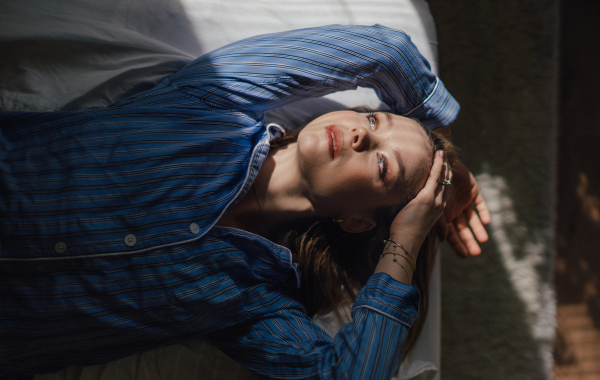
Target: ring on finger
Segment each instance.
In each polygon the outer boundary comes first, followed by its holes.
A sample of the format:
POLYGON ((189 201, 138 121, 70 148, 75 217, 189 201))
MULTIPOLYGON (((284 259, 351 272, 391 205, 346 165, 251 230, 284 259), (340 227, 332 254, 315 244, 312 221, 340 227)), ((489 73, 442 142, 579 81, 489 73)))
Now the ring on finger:
POLYGON ((446 186, 451 185, 451 181, 449 180, 444 180, 442 181, 438 181, 438 184, 440 184, 444 186, 446 186))

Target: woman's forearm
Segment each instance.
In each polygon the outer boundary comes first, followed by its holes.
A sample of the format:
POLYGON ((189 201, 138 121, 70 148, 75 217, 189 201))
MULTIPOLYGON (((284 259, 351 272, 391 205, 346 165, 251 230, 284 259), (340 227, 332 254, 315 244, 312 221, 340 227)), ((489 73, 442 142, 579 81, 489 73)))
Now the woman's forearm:
POLYGON ((324 27, 304 29, 249 38, 229 45, 200 57, 166 80, 168 84, 215 107, 231 108, 232 106, 251 111, 264 111, 286 104, 295 99, 318 97, 337 91, 354 89, 358 86, 373 88, 394 113, 417 119, 430 128, 436 128, 450 124, 458 114, 459 106, 445 88, 441 80, 431 72, 428 64, 405 33, 379 25, 367 26, 332 25, 324 27))

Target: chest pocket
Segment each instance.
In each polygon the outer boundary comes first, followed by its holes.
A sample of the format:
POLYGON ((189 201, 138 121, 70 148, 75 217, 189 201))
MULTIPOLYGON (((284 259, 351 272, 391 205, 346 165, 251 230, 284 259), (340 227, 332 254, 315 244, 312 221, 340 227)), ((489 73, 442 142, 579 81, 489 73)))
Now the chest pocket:
POLYGON ((194 283, 186 285, 172 291, 169 303, 169 308, 167 320, 169 324, 175 325, 179 328, 196 332, 213 332, 219 329, 230 327, 249 318, 241 293, 232 279, 225 273, 216 273, 210 275, 206 275, 194 283))

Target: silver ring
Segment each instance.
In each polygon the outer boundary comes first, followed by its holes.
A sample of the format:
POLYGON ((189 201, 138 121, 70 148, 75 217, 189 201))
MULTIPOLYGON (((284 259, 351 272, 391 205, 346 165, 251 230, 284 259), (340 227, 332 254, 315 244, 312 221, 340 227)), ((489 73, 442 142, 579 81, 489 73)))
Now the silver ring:
POLYGON ((438 181, 438 184, 440 184, 444 186, 451 185, 451 181, 449 180, 445 180, 441 181, 438 181))

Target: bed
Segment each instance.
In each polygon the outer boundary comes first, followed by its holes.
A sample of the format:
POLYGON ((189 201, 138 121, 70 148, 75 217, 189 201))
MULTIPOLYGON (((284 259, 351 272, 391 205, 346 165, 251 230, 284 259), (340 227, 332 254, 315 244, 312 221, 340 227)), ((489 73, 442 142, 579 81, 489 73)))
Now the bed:
MULTIPOLYGON (((434 23, 425 0, 362 1, 350 0, 292 0, 283 2, 271 0, 84 0, 23 0, 18 2, 0 1, 0 46, 4 54, 0 64, 0 110, 43 111, 65 109, 78 109, 108 105, 137 92, 150 88, 197 56, 239 39, 255 35, 328 24, 381 24, 406 31, 437 74, 437 43, 434 23)), ((62 379, 224 379, 252 379, 253 375, 213 347, 197 338, 185 342, 103 364, 85 367, 69 367, 57 373, 36 376, 37 380, 62 379)), ((394 379, 440 379, 440 272, 437 258, 430 285, 430 308, 424 329, 415 348, 405 359, 394 379)), ((271 112, 267 120, 292 128, 320 113, 357 106, 383 108, 372 90, 360 89, 330 95, 323 99, 301 101, 271 112)), ((319 316, 316 320, 328 333, 334 334, 349 317, 348 309, 341 306, 336 312, 319 316)))

